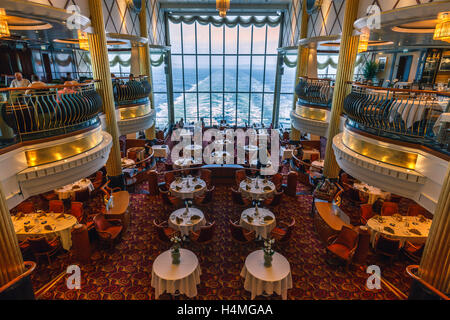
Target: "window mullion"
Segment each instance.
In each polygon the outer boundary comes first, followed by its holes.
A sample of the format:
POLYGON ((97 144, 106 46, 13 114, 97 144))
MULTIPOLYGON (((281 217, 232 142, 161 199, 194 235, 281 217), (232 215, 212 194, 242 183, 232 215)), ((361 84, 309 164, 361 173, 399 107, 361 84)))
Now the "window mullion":
POLYGON ((266 24, 265 31, 265 41, 264 54, 264 58, 263 77, 262 104, 262 109, 261 122, 263 122, 264 114, 264 107, 265 87, 266 69, 267 48, 267 41, 268 27, 266 24))
POLYGON ((252 83, 252 61, 253 55, 252 57, 253 49, 253 30, 254 26, 252 24, 251 29, 251 41, 250 60, 250 67, 249 72, 250 70, 249 77, 249 98, 248 117, 248 122, 251 123, 250 118, 251 111, 251 107, 252 83))
POLYGON ((239 72, 239 23, 237 26, 237 39, 236 37, 237 43, 236 64, 236 79, 235 83, 236 87, 236 95, 235 114, 235 120, 236 126, 238 123, 238 100, 239 90, 238 86, 239 72))
POLYGON ((195 41, 195 56, 196 74, 196 90, 197 108, 197 122, 199 119, 199 100, 198 79, 198 62, 197 51, 198 53, 197 44, 197 22, 194 23, 195 41))
POLYGON ((184 65, 184 54, 183 35, 183 23, 180 24, 181 46, 181 53, 182 71, 182 80, 183 94, 184 118, 185 122, 187 120, 186 113, 186 107, 185 84, 184 65))

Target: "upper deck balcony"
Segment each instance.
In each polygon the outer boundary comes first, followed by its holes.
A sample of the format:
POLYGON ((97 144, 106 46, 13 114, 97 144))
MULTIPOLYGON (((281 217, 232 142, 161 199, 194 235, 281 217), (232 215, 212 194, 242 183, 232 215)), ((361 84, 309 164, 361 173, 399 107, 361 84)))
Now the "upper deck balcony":
POLYGON ((300 77, 297 85, 295 89, 298 99, 296 109, 291 112, 291 122, 294 128, 302 132, 306 132, 325 137, 327 133, 334 86, 334 81, 330 79, 323 79, 304 77, 300 77))
POLYGON ((113 78, 113 84, 114 96, 117 112, 117 119, 120 132, 122 135, 137 132, 152 127, 155 122, 155 112, 151 107, 150 95, 151 93, 151 86, 148 77, 144 76, 138 77, 117 77, 113 78))

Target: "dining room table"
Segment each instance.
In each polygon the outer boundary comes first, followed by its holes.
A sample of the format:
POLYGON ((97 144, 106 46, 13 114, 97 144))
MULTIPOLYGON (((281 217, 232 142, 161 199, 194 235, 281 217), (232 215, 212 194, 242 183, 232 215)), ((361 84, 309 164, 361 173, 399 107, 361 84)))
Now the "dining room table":
POLYGON ((128 157, 129 152, 134 152, 136 153, 136 157, 137 161, 141 161, 145 159, 145 147, 132 147, 128 149, 127 150, 127 159, 128 157))
POLYGON ((172 294, 184 294, 191 299, 197 295, 197 287, 200 283, 201 270, 197 256, 191 251, 183 248, 179 248, 180 256, 180 264, 173 264, 170 250, 165 251, 156 257, 153 263, 152 268, 151 285, 155 290, 155 298, 157 299, 165 292, 172 294))
POLYGON ((252 178, 248 177, 240 182, 239 189, 242 194, 242 196, 251 200, 262 200, 273 197, 273 195, 276 190, 274 183, 266 178, 262 178, 258 177, 252 178))
POLYGON ((183 200, 188 199, 194 199, 195 196, 199 196, 203 195, 206 190, 206 182, 198 177, 186 176, 188 177, 179 177, 173 181, 170 185, 170 191, 172 195, 183 200))
POLYGON ((311 160, 311 156, 314 155, 316 155, 317 158, 320 159, 320 152, 316 149, 303 149, 302 151, 303 153, 302 160, 311 160))
POLYGON ((75 182, 56 189, 54 191, 58 196, 59 200, 72 199, 72 200, 76 199, 76 193, 88 189, 90 193, 91 192, 95 189, 90 179, 86 178, 84 178, 75 182))
POLYGON ((272 257, 272 264, 269 268, 264 265, 264 254, 263 250, 258 250, 249 254, 246 258, 245 263, 241 271, 241 277, 244 278, 244 289, 250 292, 252 301, 257 296, 265 294, 267 295, 271 295, 275 293, 281 296, 283 300, 287 300, 287 291, 293 287, 292 277, 290 265, 288 261, 284 256, 277 252, 274 253, 272 257))
POLYGON ((70 250, 72 245, 71 232, 72 227, 79 223, 74 216, 69 214, 59 213, 37 212, 33 213, 13 216, 12 219, 13 224, 18 240, 24 240, 29 237, 34 237, 43 236, 50 238, 56 235, 60 238, 62 247, 66 250, 70 250))
POLYGON ((179 158, 174 161, 173 162, 173 168, 175 169, 179 169, 188 168, 191 166, 197 165, 201 165, 202 163, 202 161, 198 161, 194 159, 196 158, 186 158, 182 157, 184 158, 179 158))
POLYGON ((243 211, 240 218, 240 225, 245 229, 251 231, 255 231, 255 236, 259 239, 266 239, 270 237, 270 233, 276 226, 276 220, 275 216, 269 209, 265 208, 261 208, 255 207, 248 208, 243 211))
POLYGON ((357 183, 356 181, 353 185, 353 187, 363 194, 363 198, 368 197, 368 204, 373 204, 379 198, 386 200, 390 199, 391 195, 391 193, 382 191, 382 190, 376 187, 368 185, 368 184, 363 182, 357 183))
POLYGON ((374 247, 377 238, 381 234, 400 241, 400 245, 403 246, 407 241, 418 244, 426 242, 432 222, 433 221, 422 216, 402 216, 398 214, 391 216, 375 216, 369 219, 366 224, 371 233, 371 242, 374 247))
POLYGON ((184 149, 187 153, 189 155, 194 157, 195 151, 200 151, 200 153, 203 149, 202 145, 198 145, 192 144, 184 147, 184 149))
POLYGON ((189 236, 191 231, 199 231, 200 227, 205 225, 206 221, 203 213, 200 209, 191 207, 187 207, 185 208, 181 208, 176 210, 172 212, 168 219, 168 223, 171 228, 180 232, 182 236, 189 236))

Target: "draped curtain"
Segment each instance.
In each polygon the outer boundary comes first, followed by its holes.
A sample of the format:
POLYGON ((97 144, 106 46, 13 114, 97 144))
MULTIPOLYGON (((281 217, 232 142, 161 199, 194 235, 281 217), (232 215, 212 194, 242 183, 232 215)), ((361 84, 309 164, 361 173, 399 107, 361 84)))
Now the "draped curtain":
MULTIPOLYGON (((110 67, 114 67, 118 64, 123 67, 129 67, 131 64, 131 57, 128 59, 123 59, 118 55, 116 55, 110 62, 109 60, 110 66, 110 67)), ((164 61, 164 53, 161 54, 161 55, 154 59, 150 56, 151 65, 155 67, 157 67, 161 65, 164 61)), ((86 64, 91 65, 91 60, 89 56, 87 55, 83 55, 83 57, 82 57, 86 64)))
POLYGON ((281 22, 281 16, 271 17, 268 16, 264 17, 257 17, 253 16, 246 18, 240 16, 232 17, 225 17, 225 18, 214 16, 187 16, 169 15, 168 19, 173 23, 177 24, 183 22, 187 24, 193 24, 195 21, 202 25, 206 25, 211 24, 216 27, 219 27, 225 25, 228 27, 235 27, 238 25, 245 27, 253 25, 257 27, 262 27, 266 25, 273 27, 278 26, 281 22))

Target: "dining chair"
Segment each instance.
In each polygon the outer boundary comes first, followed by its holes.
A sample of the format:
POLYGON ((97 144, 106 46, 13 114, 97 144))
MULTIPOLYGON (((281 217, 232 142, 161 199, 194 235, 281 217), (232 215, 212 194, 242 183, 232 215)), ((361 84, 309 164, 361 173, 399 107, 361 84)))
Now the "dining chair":
POLYGON ((199 207, 208 208, 209 211, 212 215, 214 206, 213 198, 213 194, 215 189, 215 185, 210 188, 207 187, 207 188, 205 192, 202 196, 194 196, 194 204, 199 207))
POLYGON ((232 186, 231 189, 231 193, 233 205, 233 210, 235 214, 237 209, 241 211, 247 208, 251 205, 251 201, 250 200, 243 197, 241 192, 237 190, 235 190, 232 186))
POLYGON ((90 192, 88 188, 84 188, 80 190, 75 192, 75 201, 84 203, 88 201, 89 201, 90 197, 90 192))
POLYGON ((335 257, 345 262, 345 267, 347 271, 357 247, 358 243, 358 232, 347 226, 342 226, 339 234, 330 236, 327 241, 329 244, 326 249, 327 254, 330 254, 335 257))
POLYGON ((168 221, 166 220, 159 223, 155 218, 153 221, 153 223, 156 233, 158 241, 164 244, 168 244, 172 241, 169 240, 174 236, 179 234, 179 232, 178 231, 173 229, 168 226, 168 221))
POLYGON ((277 212, 278 216, 280 215, 280 209, 284 192, 282 191, 275 191, 274 196, 264 201, 264 205, 266 206, 273 211, 277 212))
POLYGON ((162 202, 164 206, 167 211, 172 210, 174 210, 182 205, 182 203, 181 199, 177 198, 178 197, 171 196, 170 191, 166 188, 159 187, 158 189, 159 193, 161 196, 162 202))
POLYGON ((278 225, 271 231, 271 238, 275 239, 275 243, 280 243, 284 245, 287 244, 291 237, 295 223, 296 223, 295 218, 291 218, 291 222, 280 221, 278 225))
POLYGON ((229 221, 229 225, 231 233, 232 239, 236 242, 240 244, 246 244, 252 242, 255 238, 255 231, 250 231, 245 229, 236 222, 233 222, 230 218, 229 221))
POLYGON ((123 228, 122 221, 119 219, 106 219, 104 214, 97 214, 93 219, 94 224, 100 241, 103 242, 109 243, 111 248, 113 247, 115 240, 120 238, 123 228))
POLYGON ((381 211, 381 216, 391 216, 394 214, 399 212, 398 208, 398 204, 394 202, 391 202, 385 201, 382 206, 381 211))
POLYGON ((49 203, 49 210, 50 212, 59 213, 63 213, 64 211, 64 204, 62 200, 50 200, 49 203))
POLYGON ((363 225, 367 224, 367 222, 374 214, 373 210, 372 209, 372 205, 370 204, 361 204, 360 207, 360 223, 363 225))
POLYGON ((173 172, 166 172, 164 175, 165 185, 166 183, 167 189, 169 189, 171 183, 175 180, 175 176, 173 172))
POLYGON ((77 219, 78 223, 81 223, 84 219, 84 215, 83 204, 82 202, 72 201, 71 204, 71 215, 72 215, 77 219))
POLYGON ((407 215, 407 216, 411 216, 426 215, 427 213, 427 212, 424 208, 417 204, 412 204, 408 206, 407 215))
POLYGON ((205 168, 201 169, 200 170, 200 179, 204 180, 208 188, 209 187, 210 187, 212 179, 212 171, 208 169, 203 169, 205 168))
POLYGON ((406 241, 405 245, 402 247, 401 252, 408 258, 414 262, 419 263, 423 253, 425 245, 425 243, 417 244, 411 243, 413 242, 406 241))
POLYGON ((39 261, 39 258, 43 256, 47 258, 48 263, 51 264, 51 257, 57 253, 61 248, 61 243, 58 237, 56 236, 50 240, 43 236, 42 237, 32 238, 28 238, 28 242, 30 246, 30 250, 33 254, 36 260, 39 261))
MULTIPOLYGON (((191 231, 190 234, 190 240, 191 240, 195 243, 202 245, 206 245, 210 243, 213 239, 215 231, 216 226, 215 221, 211 221, 213 222, 208 222, 205 226, 201 226, 199 230, 197 231, 191 231)), ((205 246, 206 249, 209 246, 205 246)))
POLYGON ((274 184, 277 191, 282 191, 282 185, 283 175, 280 173, 276 173, 276 174, 272 176, 271 180, 274 184))
POLYGON ((25 201, 25 202, 20 203, 17 208, 18 212, 21 212, 26 214, 35 212, 35 208, 33 202, 29 201, 25 201))
POLYGON ((376 238, 374 248, 376 254, 380 254, 388 257, 390 262, 392 263, 393 259, 398 255, 400 248, 400 240, 390 238, 382 234, 381 234, 376 238))
POLYGON ((241 181, 242 181, 246 178, 246 174, 245 170, 241 169, 235 171, 235 179, 236 187, 239 189, 241 181))

